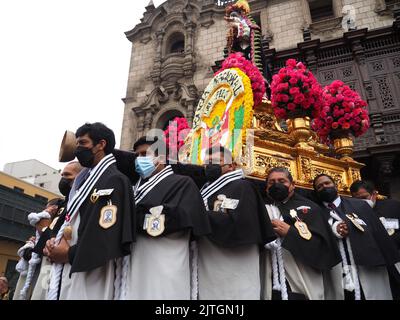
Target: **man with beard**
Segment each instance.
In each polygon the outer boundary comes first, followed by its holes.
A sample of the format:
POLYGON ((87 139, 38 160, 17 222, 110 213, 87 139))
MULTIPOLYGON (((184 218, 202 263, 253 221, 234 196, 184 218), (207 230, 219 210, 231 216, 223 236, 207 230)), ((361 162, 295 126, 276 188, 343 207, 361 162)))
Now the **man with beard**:
POLYGON ((244 178, 244 172, 232 160, 232 152, 221 146, 207 149, 206 170, 207 184, 202 188, 201 193, 213 233, 199 240, 198 247, 199 257, 198 262, 199 300, 240 299, 259 300, 261 296, 260 261, 260 254, 263 249, 264 245, 276 238, 262 198, 254 184, 244 178))
MULTIPOLYGON (((395 244, 398 250, 400 250, 400 231, 399 227, 400 215, 400 202, 392 199, 388 199, 378 200, 377 197, 378 193, 373 184, 369 182, 359 180, 353 183, 350 188, 353 197, 364 200, 370 205, 383 224, 389 235, 395 244)), ((396 301, 400 299, 400 282, 399 263, 395 266, 388 266, 389 278, 393 297, 396 301)))
POLYGON ((266 246, 268 250, 265 263, 265 298, 269 300, 294 300, 299 299, 322 300, 330 297, 325 297, 325 292, 329 292, 329 288, 325 288, 323 274, 340 263, 340 254, 334 237, 327 222, 324 218, 321 210, 317 204, 295 193, 295 187, 292 176, 286 168, 278 167, 270 170, 266 178, 267 210, 278 239, 266 246))
POLYGON ((313 186, 321 205, 324 210, 326 218, 331 226, 333 232, 337 238, 342 260, 341 268, 336 268, 331 272, 336 294, 339 299, 354 300, 391 300, 392 296, 386 267, 393 265, 399 261, 399 254, 382 224, 369 205, 364 201, 358 199, 339 197, 335 182, 331 177, 325 174, 320 174, 313 180, 313 186))
POLYGON ((129 179, 117 170, 113 153, 115 142, 114 132, 101 123, 87 123, 76 130, 77 146, 75 154, 81 165, 85 167, 76 178, 71 191, 64 223, 58 233, 56 239, 47 240, 46 248, 49 257, 53 262, 49 291, 46 299, 54 300, 58 298, 63 299, 96 299, 101 300, 120 299, 122 290, 126 281, 126 262, 129 257, 131 244, 135 239, 135 216, 133 194, 129 179))

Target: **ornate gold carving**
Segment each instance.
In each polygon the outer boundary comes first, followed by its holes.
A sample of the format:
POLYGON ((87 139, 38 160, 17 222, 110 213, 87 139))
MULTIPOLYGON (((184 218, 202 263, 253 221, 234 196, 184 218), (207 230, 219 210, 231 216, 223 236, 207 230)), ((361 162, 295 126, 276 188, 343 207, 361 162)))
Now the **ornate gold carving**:
POLYGON ((312 138, 312 133, 310 127, 310 117, 298 117, 300 118, 289 119, 287 120, 289 136, 290 135, 296 143, 295 147, 301 149, 314 150, 313 146, 309 143, 313 137, 312 138))
MULTIPOLYGON (((269 101, 264 100, 262 104, 254 108, 254 147, 246 149, 243 165, 247 169, 245 173, 259 179, 265 178, 267 171, 274 167, 286 167, 290 170, 297 186, 313 189, 312 183, 314 178, 319 174, 323 173, 332 177, 337 185, 339 191, 343 194, 349 194, 349 187, 353 181, 360 179, 360 169, 364 165, 347 158, 350 145, 343 145, 340 153, 341 159, 329 156, 331 149, 327 146, 319 143, 319 139, 314 131, 307 132, 307 137, 299 139, 294 133, 290 134, 291 128, 289 124, 289 132, 285 132, 279 125, 274 115, 269 101)), ((306 130, 310 129, 307 123, 306 130)))
POLYGON ((311 160, 308 158, 301 157, 302 178, 303 181, 309 183, 311 183, 313 179, 312 168, 311 160))
POLYGON ((270 156, 260 155, 262 154, 256 154, 255 157, 255 167, 260 168, 262 168, 264 174, 268 172, 271 168, 276 167, 285 167, 289 169, 290 169, 291 165, 290 161, 270 156))
POLYGON ((326 169, 318 168, 313 168, 313 180, 317 175, 322 174, 326 174, 332 177, 337 186, 339 190, 346 190, 349 188, 348 185, 345 180, 343 175, 343 171, 342 173, 335 171, 326 169))
POLYGON ((340 138, 334 139, 334 145, 335 151, 341 158, 341 160, 349 161, 353 161, 353 160, 350 156, 353 152, 354 145, 353 140, 349 137, 344 137, 340 138))
POLYGON ((362 180, 361 179, 360 171, 359 170, 351 169, 351 173, 353 182, 358 180, 362 180))

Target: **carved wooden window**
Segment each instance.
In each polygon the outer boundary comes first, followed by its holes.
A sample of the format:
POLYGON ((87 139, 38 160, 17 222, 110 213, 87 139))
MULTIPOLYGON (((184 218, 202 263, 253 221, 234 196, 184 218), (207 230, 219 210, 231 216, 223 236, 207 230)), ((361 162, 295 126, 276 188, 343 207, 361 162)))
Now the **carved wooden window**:
POLYGON ((395 68, 399 68, 400 66, 400 57, 396 57, 392 59, 393 65, 395 68))
POLYGON ((378 84, 378 88, 383 105, 384 110, 385 109, 394 108, 395 106, 394 99, 389 85, 386 77, 381 77, 383 78, 377 78, 376 80, 378 84))
POLYGON ((313 22, 331 18, 334 18, 334 13, 332 0, 309 0, 309 3, 311 18, 313 22))
POLYGON ((353 74, 352 68, 350 67, 348 68, 343 69, 343 77, 347 78, 352 76, 353 74))
POLYGON ((325 82, 326 81, 333 80, 334 78, 334 72, 332 71, 328 71, 323 73, 325 82))

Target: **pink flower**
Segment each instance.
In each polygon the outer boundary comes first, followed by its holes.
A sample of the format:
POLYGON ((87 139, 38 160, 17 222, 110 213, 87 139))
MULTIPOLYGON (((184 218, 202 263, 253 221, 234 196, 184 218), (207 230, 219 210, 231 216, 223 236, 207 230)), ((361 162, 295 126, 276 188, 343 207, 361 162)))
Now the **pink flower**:
POLYGON ((289 96, 285 94, 282 94, 281 97, 281 101, 285 103, 289 101, 289 96))
POLYGON ((288 110, 292 111, 296 109, 296 104, 294 103, 288 103, 287 107, 288 109, 288 110))
POLYGON ((300 89, 297 87, 292 87, 289 91, 290 94, 292 95, 296 95, 300 93, 300 89))
POLYGON ((303 94, 299 94, 295 96, 294 101, 296 104, 301 104, 304 100, 304 96, 303 94))
POLYGON ((292 67, 292 68, 296 67, 297 61, 294 59, 288 59, 286 62, 286 66, 288 67, 292 67))
POLYGON ((293 86, 297 84, 298 80, 295 76, 294 76, 290 78, 289 83, 293 86))
POLYGON ((345 122, 342 126, 342 128, 347 130, 348 129, 350 128, 350 124, 347 122, 345 122))

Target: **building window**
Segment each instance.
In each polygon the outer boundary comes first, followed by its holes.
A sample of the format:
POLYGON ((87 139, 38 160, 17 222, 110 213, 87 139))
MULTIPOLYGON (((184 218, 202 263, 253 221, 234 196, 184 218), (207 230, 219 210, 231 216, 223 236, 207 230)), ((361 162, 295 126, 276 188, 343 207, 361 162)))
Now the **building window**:
POLYGON ((24 193, 24 189, 14 186, 14 188, 13 189, 18 192, 23 193, 24 193))
POLYGON ((39 183, 39 186, 43 188, 44 188, 45 184, 43 183, 39 183))
POLYGON ((334 14, 332 0, 309 0, 309 3, 311 18, 313 22, 331 18, 334 18, 334 14))
POLYGON ((48 202, 48 198, 35 194, 34 198, 44 203, 47 203, 48 202))
POLYGON ((174 53, 184 53, 185 49, 185 44, 184 35, 181 33, 175 33, 169 37, 167 50, 167 54, 174 53))

